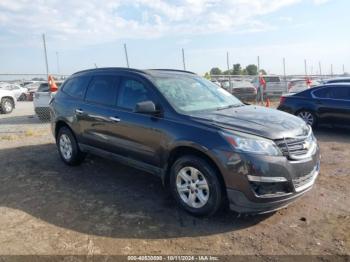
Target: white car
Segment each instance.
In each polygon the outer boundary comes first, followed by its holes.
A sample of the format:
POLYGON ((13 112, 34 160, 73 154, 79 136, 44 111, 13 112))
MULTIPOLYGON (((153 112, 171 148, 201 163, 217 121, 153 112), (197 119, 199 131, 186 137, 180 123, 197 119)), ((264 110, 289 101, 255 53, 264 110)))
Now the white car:
POLYGON ((0 86, 0 90, 6 90, 11 91, 14 95, 16 99, 16 100, 21 101, 27 100, 26 99, 28 91, 28 89, 17 84, 16 84, 5 83, 0 86))
POLYGON ((11 91, 7 90, 0 89, 0 112, 4 114, 7 114, 12 112, 16 105, 16 99, 14 95, 11 91))
MULTIPOLYGON (((39 119, 43 121, 50 121, 49 103, 51 99, 54 95, 56 93, 51 93, 50 90, 48 83, 47 82, 45 83, 41 83, 34 95, 33 101, 34 107, 35 112, 39 119)), ((56 82, 57 87, 59 87, 63 83, 61 82, 56 82)))

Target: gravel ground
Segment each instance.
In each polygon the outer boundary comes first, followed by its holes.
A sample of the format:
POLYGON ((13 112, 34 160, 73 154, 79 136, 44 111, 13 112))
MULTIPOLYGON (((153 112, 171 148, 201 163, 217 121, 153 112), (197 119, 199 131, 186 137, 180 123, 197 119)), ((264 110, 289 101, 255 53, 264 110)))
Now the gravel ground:
POLYGON ((112 254, 171 254, 182 255, 186 254, 237 255, 283 255, 287 254, 322 255, 350 255, 350 139, 349 130, 322 128, 315 131, 320 144, 322 154, 321 173, 314 188, 302 198, 288 207, 273 214, 256 216, 242 216, 225 210, 211 218, 194 218, 178 208, 158 179, 148 174, 111 161, 91 156, 79 167, 66 167, 59 158, 48 125, 41 122, 33 115, 32 102, 19 103, 13 114, 0 116, 0 255, 57 254, 83 255, 112 254))

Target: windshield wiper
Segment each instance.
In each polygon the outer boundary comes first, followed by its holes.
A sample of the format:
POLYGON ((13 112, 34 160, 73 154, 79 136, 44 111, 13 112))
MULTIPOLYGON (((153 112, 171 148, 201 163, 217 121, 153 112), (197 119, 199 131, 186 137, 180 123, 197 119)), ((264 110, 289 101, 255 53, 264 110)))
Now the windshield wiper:
POLYGON ((231 108, 243 106, 243 104, 232 104, 234 105, 222 106, 224 107, 219 107, 216 109, 217 111, 231 108))

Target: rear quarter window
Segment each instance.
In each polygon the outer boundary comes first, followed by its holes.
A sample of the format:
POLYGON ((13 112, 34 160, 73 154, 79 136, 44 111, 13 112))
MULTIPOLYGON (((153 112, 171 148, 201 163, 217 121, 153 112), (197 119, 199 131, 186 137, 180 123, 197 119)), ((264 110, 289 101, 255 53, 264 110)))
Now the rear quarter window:
POLYGON ((63 92, 75 98, 82 99, 83 99, 88 84, 90 79, 90 77, 86 76, 80 76, 82 77, 77 77, 70 79, 67 80, 63 87, 63 92))

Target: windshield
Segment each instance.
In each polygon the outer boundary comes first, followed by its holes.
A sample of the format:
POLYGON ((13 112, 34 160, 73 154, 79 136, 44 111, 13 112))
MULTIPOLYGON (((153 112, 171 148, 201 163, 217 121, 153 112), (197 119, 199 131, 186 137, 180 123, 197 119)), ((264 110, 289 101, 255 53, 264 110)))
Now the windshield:
POLYGON ((203 78, 195 76, 186 76, 178 75, 176 76, 155 77, 154 80, 155 84, 159 90, 173 107, 178 111, 186 113, 197 111, 218 110, 231 107, 244 105, 238 99, 220 87, 203 78))

